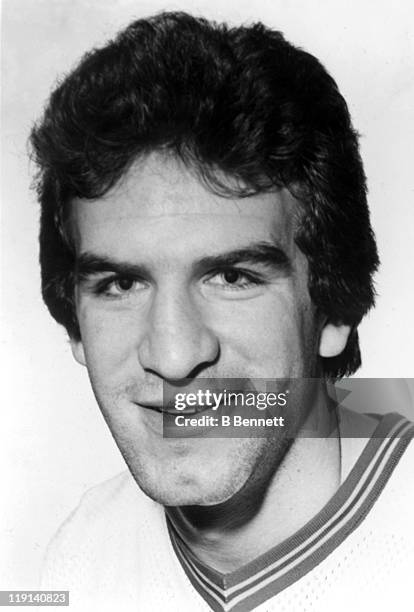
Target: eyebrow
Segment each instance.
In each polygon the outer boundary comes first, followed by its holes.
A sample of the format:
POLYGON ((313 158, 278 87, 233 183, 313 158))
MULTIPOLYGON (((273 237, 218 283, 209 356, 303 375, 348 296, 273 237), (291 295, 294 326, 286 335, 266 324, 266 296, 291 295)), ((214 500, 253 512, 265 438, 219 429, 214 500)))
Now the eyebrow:
POLYGON ((201 258, 195 265, 196 269, 205 269, 224 268, 240 264, 260 264, 274 268, 281 269, 290 269, 291 263, 286 253, 279 247, 267 242, 254 243, 245 248, 234 250, 220 254, 201 258))
MULTIPOLYGON (((267 242, 258 242, 243 248, 229 251, 216 255, 202 257, 193 264, 194 270, 200 272, 210 269, 222 269, 240 264, 261 264, 278 270, 289 271, 291 267, 291 263, 286 253, 279 247, 267 242)), ((140 264, 136 264, 87 252, 79 254, 76 262, 75 271, 77 280, 84 280, 93 275, 106 272, 116 273, 120 276, 133 277, 142 277, 149 276, 150 272, 147 266, 140 264)))
POLYGON ((150 272, 145 266, 122 261, 116 259, 87 252, 83 252, 77 257, 75 267, 75 273, 77 280, 84 280, 91 276, 101 273, 110 272, 118 274, 120 276, 132 277, 145 276, 150 272))

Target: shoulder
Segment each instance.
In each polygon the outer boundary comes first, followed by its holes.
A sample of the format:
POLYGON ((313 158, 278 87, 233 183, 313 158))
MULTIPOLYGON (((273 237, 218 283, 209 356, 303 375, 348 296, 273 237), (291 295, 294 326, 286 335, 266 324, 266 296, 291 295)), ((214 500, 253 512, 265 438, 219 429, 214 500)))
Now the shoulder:
POLYGON ((411 530, 412 505, 414 498, 414 481, 412 477, 414 466, 414 423, 398 413, 389 413, 381 415, 357 415, 342 410, 340 427, 341 433, 341 445, 343 468, 343 482, 353 482, 355 486, 355 495, 365 495, 371 502, 370 518, 382 518, 391 530, 404 529, 405 518, 409 520, 411 530))
POLYGON ((98 519, 103 516, 107 519, 115 509, 119 511, 126 505, 130 503, 145 504, 148 498, 141 492, 128 471, 125 471, 87 490, 82 497, 79 504, 68 520, 75 518, 82 519, 98 519))
POLYGON ((136 484, 129 472, 124 472, 88 490, 82 497, 78 505, 61 526, 49 545, 46 554, 42 574, 42 587, 58 588, 75 583, 81 584, 84 576, 92 577, 95 573, 98 581, 103 572, 115 574, 116 565, 122 563, 121 559, 126 559, 132 564, 134 555, 139 555, 140 541, 144 547, 149 523, 159 523, 163 516, 163 509, 144 494, 136 484))
POLYGON ((367 447, 377 451, 377 458, 386 449, 393 451, 393 459, 398 458, 398 461, 392 461, 391 465, 397 465, 401 456, 407 455, 403 463, 410 461, 413 445, 409 443, 413 436, 414 424, 405 417, 397 413, 376 414, 372 413, 367 414, 348 409, 341 406, 338 411, 338 419, 341 448, 341 482, 344 482, 356 464, 362 465, 371 458, 372 453, 363 452, 367 447))
POLYGON ((98 530, 102 523, 108 525, 116 516, 118 520, 132 505, 139 506, 146 506, 149 500, 139 489, 128 472, 124 472, 91 488, 83 494, 78 505, 65 521, 59 529, 54 539, 62 539, 68 536, 73 536, 75 532, 85 529, 89 532, 98 530))

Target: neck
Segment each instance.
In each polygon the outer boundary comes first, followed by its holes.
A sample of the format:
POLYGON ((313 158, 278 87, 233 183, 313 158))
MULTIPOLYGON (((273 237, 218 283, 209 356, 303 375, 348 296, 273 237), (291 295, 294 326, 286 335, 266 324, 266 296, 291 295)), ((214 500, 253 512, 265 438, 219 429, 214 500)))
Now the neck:
MULTIPOLYGON (((214 506, 168 507, 166 511, 177 532, 192 551, 202 562, 223 574, 234 571, 283 541, 301 528, 323 508, 340 486, 340 447, 335 415, 327 409, 329 400, 326 394, 318 401, 318 414, 323 416, 323 428, 329 432, 335 429, 335 435, 308 438, 302 435, 305 430, 309 431, 309 420, 304 424, 293 442, 288 446, 281 462, 269 480, 247 484, 230 500, 214 506), (321 400, 325 407, 321 411, 321 400)), ((309 418, 314 419, 315 415, 311 414, 309 418)))

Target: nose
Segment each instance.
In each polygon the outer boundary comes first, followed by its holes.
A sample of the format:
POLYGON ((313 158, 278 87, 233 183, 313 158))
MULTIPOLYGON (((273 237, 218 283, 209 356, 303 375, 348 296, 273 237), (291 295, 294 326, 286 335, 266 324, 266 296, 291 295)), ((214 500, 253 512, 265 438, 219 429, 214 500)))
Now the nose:
POLYGON ((200 308, 196 305, 189 292, 172 290, 162 291, 158 290, 152 301, 147 317, 145 333, 141 339, 138 351, 139 361, 145 371, 151 371, 166 380, 178 380, 192 377, 198 372, 215 362, 219 354, 219 344, 218 339, 212 329, 207 325, 200 308))

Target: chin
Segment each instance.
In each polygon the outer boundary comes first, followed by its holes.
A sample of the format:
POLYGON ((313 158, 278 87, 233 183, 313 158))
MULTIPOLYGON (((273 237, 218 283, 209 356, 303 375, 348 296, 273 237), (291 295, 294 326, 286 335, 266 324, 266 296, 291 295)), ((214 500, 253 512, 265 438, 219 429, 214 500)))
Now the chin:
POLYGON ((223 503, 230 499, 242 488, 244 481, 240 482, 234 474, 224 479, 222 473, 220 480, 204 473, 183 474, 175 472, 168 474, 159 475, 145 473, 130 468, 133 477, 143 492, 154 501, 164 506, 211 506, 223 503))
POLYGON ((201 506, 215 506, 226 502, 227 500, 233 496, 223 495, 224 496, 217 495, 216 491, 209 494, 208 493, 200 494, 195 492, 167 491, 156 490, 139 485, 143 492, 154 501, 166 507, 201 506))
POLYGON ((274 463, 274 441, 263 438, 250 438, 236 439, 219 438, 206 440, 196 439, 197 444, 186 440, 172 446, 168 446, 141 448, 138 454, 132 444, 124 447, 123 456, 137 484, 148 497, 165 506, 212 506, 222 504, 234 498, 238 499, 238 494, 269 470, 274 463), (273 455, 273 459, 269 461, 269 449, 273 455))

